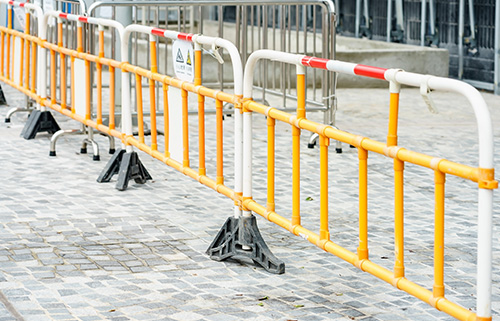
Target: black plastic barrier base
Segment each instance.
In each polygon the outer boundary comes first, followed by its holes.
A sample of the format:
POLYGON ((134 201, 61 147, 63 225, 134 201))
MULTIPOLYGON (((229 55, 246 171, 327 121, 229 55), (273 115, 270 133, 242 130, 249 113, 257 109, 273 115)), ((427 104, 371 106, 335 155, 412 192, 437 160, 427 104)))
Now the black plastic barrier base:
POLYGON ((228 218, 209 247, 206 252, 212 260, 221 261, 232 258, 237 260, 246 259, 252 260, 255 264, 263 267, 266 271, 276 274, 282 274, 286 271, 284 262, 276 258, 270 251, 260 233, 255 216, 248 217, 242 217, 238 218, 232 217, 228 218))
POLYGON ((0 85, 0 105, 8 105, 7 101, 4 94, 2 87, 0 85))
POLYGON ((127 153, 125 150, 121 149, 115 152, 99 176, 97 180, 98 183, 109 182, 115 174, 119 174, 116 187, 120 192, 128 188, 128 182, 132 179, 139 184, 144 184, 147 180, 151 180, 152 178, 140 160, 136 152, 127 153))
POLYGON ((35 110, 31 112, 31 113, 21 133, 22 137, 27 140, 34 139, 37 133, 42 132, 47 132, 53 134, 60 130, 60 128, 50 111, 43 111, 35 110))

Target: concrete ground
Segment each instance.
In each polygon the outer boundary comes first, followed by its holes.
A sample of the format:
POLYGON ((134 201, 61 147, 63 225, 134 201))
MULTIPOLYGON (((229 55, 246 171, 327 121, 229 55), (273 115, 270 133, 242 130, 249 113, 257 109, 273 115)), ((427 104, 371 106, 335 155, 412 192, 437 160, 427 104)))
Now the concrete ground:
MULTIPOLYGON (((82 136, 65 136, 57 143, 57 157, 49 157, 49 134, 41 134, 29 142, 19 136, 26 119, 26 113, 14 114, 11 124, 0 123, 0 166, 3 170, 0 193, 0 320, 362 320, 453 320, 449 316, 406 294, 259 217, 258 222, 262 234, 273 253, 286 263, 286 274, 272 275, 255 266, 236 262, 217 262, 209 259, 204 252, 232 210, 231 201, 141 152, 140 157, 154 179, 143 185, 133 184, 123 193, 114 188, 115 177, 111 183, 99 184, 96 179, 109 158, 106 138, 97 136, 102 161, 92 161, 92 155, 79 153, 82 136)), ((413 150, 477 166, 477 127, 472 110, 462 98, 451 94, 434 94, 440 114, 429 114, 417 89, 402 89, 400 118, 400 145, 413 150)), ((445 282, 447 297, 469 309, 475 310, 477 186, 461 179, 446 177, 446 248, 445 282)), ((433 175, 431 171, 407 164, 405 174, 405 255, 408 279, 432 289, 433 213, 433 175)), ((357 248, 357 152, 344 145, 342 155, 330 150, 330 231, 332 240, 352 251, 357 248)), ((369 154, 369 217, 370 259, 389 269, 393 266, 393 179, 392 162, 382 156, 369 154)), ((342 129, 383 142, 387 132, 388 94, 386 89, 340 89, 338 95, 337 125, 342 129)), ((303 224, 314 231, 318 230, 319 196, 318 149, 306 149, 308 134, 303 134, 301 197, 303 224)), ((278 125, 277 180, 277 213, 290 218, 291 206, 291 131, 289 125, 278 125)), ((255 115, 254 199, 265 205, 265 119, 255 115)), ((493 306, 494 320, 500 315, 500 282, 499 204, 494 201, 493 306)), ((496 159, 500 160, 500 98, 484 92, 494 123, 496 159)), ((232 186, 231 141, 225 141, 226 184, 232 186)), ((23 105, 22 94, 2 84, 10 107, 23 105)), ((207 152, 208 174, 214 176, 214 147, 208 143, 207 152)), ((65 129, 78 128, 76 123, 56 114, 60 126, 65 129)), ((213 117, 207 116, 207 142, 212 140, 213 117)), ((234 118, 225 117, 225 130, 230 136, 234 118)), ((196 116, 191 116, 191 131, 195 132, 196 116)), ((192 165, 197 166, 194 139, 192 165)), ((1 107, 0 117, 4 117, 9 108, 1 107)), ((322 115, 315 113, 310 118, 320 120, 322 115)))

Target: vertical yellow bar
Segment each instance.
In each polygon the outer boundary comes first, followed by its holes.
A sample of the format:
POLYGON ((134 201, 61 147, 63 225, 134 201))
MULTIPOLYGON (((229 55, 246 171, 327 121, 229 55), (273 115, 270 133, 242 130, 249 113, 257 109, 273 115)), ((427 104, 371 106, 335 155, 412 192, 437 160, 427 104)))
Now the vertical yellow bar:
MULTIPOLYGON (((97 117, 96 121, 98 125, 102 124, 102 64, 98 62, 96 64, 96 70, 97 78, 96 76, 97 88, 97 102, 96 107, 97 117)), ((104 56, 104 32, 103 30, 99 30, 98 41, 99 39, 99 50, 98 54, 99 58, 103 58, 104 56)))
POLYGON ((75 95, 75 85, 76 87, 75 80, 75 57, 73 56, 71 56, 71 70, 70 74, 71 80, 71 89, 70 87, 71 95, 71 111, 74 115, 75 111, 75 102, 76 104, 75 95))
POLYGON ((111 129, 115 129, 115 68, 111 66, 109 66, 109 84, 110 92, 109 101, 109 128, 111 129))
POLYGON ((183 165, 184 167, 188 167, 190 166, 189 155, 189 140, 188 117, 188 93, 185 89, 181 89, 182 104, 182 108, 183 140, 183 165))
POLYGON ((168 85, 167 85, 163 83, 163 101, 164 107, 163 105, 164 123, 164 131, 165 147, 164 152, 165 156, 170 157, 169 146, 169 115, 168 94, 168 85))
POLYGON ((137 74, 135 75, 136 79, 136 90, 137 112, 137 118, 138 128, 139 140, 142 144, 143 143, 145 142, 144 137, 144 130, 143 115, 143 111, 142 90, 142 77, 137 74))
POLYGON ((267 171, 267 207, 266 205, 268 211, 275 211, 275 124, 276 122, 274 118, 267 116, 267 171))
MULTIPOLYGON (((30 60, 30 43, 28 39, 25 39, 25 51, 26 49, 24 64, 24 70, 25 74, 24 79, 24 88, 28 90, 29 84, 29 74, 30 68, 29 64, 30 60)), ((29 35, 31 27, 30 26, 30 14, 26 12, 25 33, 27 35, 29 35)))
POLYGON ((396 254, 394 269, 394 278, 404 277, 405 274, 404 269, 404 179, 403 175, 404 167, 404 162, 396 158, 394 159, 395 199, 395 256, 396 254))
MULTIPOLYGON (((62 108, 66 108, 66 75, 66 61, 65 54, 61 53, 60 54, 60 77, 61 99, 61 106, 62 108)), ((58 22, 58 45, 61 49, 63 46, 63 27, 62 22, 58 22)))
POLYGON ((37 46, 35 42, 32 42, 32 47, 31 66, 31 92, 34 93, 35 93, 36 89, 36 70, 37 64, 36 60, 37 54, 37 46))
POLYGON ((357 250, 358 258, 359 260, 368 259, 368 194, 368 190, 367 186, 368 182, 367 173, 367 164, 368 154, 367 150, 363 149, 362 147, 358 147, 359 171, 359 245, 357 250))
MULTIPOLYGON (((20 63, 19 61, 20 69, 20 73, 19 86, 21 87, 23 86, 24 68, 25 42, 27 41, 24 39, 20 38, 20 42, 21 46, 20 51, 20 63)), ((26 25, 25 27, 25 34, 26 32, 26 25)))
MULTIPOLYGON (((11 50, 11 37, 10 33, 7 33, 7 47, 6 66, 6 78, 10 80, 10 56, 12 55, 11 50)), ((8 14, 7 23, 7 27, 10 31, 12 28, 12 6, 9 6, 9 8, 7 12, 8 14)))
POLYGON ((85 75, 86 85, 86 112, 85 119, 90 121, 91 117, 91 93, 92 89, 91 80, 91 70, 90 61, 86 60, 85 61, 85 66, 86 72, 85 70, 86 76, 85 75))
POLYGON ((4 68, 5 44, 5 34, 2 30, 0 33, 0 44, 1 48, 0 55, 0 76, 4 76, 4 68))
POLYGON ((223 109, 223 105, 222 100, 216 99, 215 104, 216 102, 216 128, 217 150, 217 158, 216 162, 217 166, 216 173, 216 180, 217 184, 223 184, 224 180, 223 171, 223 109))
POLYGON ((445 201, 445 174, 435 169, 435 227, 434 238, 435 236, 434 245, 434 274, 433 297, 444 297, 445 290, 444 289, 444 239, 445 217, 444 205, 445 201))
POLYGON ((77 52, 83 52, 83 39, 82 41, 83 33, 83 27, 79 24, 77 27, 77 52))
POLYGON ((390 92, 390 102, 389 123, 389 127, 387 139, 387 146, 393 146, 397 145, 397 132, 398 124, 399 102, 399 93, 390 92))
MULTIPOLYGON (((292 196, 293 200, 292 205, 292 226, 300 225, 301 221, 300 212, 300 140, 301 130, 297 126, 293 126, 292 131, 292 146, 293 150, 292 161, 292 196)), ((305 117, 305 74, 297 74, 297 121, 305 117)))
POLYGON ((50 62, 51 60, 50 67, 50 84, 51 100, 51 104, 55 104, 56 102, 56 91, 57 87, 56 80, 56 58, 55 51, 51 49, 50 52, 50 62))
MULTIPOLYGON (((205 98, 202 94, 198 94, 198 119, 199 153, 199 175, 206 175, 205 152, 205 98)), ((201 85, 201 71, 202 67, 201 62, 202 61, 201 48, 196 48, 194 52, 194 63, 195 71, 194 84, 197 86, 201 85)))
MULTIPOLYGON (((150 108, 151 133, 151 146, 152 150, 157 150, 157 133, 156 112, 156 102, 155 91, 156 87, 154 79, 149 79, 150 108)), ((150 41, 150 51, 151 69, 152 73, 157 73, 157 58, 156 45, 156 41, 150 41)))
POLYGON ((326 241, 330 240, 330 236, 328 222, 328 154, 329 138, 322 135, 319 136, 320 148, 320 231, 319 235, 320 237, 320 241, 326 241))

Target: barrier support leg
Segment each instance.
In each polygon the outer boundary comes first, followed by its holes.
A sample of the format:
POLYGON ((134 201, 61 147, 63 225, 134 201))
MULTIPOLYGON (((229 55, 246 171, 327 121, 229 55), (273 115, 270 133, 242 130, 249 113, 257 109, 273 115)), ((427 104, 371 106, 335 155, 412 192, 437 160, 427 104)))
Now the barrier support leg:
POLYGON ((53 134, 60 130, 60 128, 50 111, 41 111, 37 109, 37 110, 32 111, 20 135, 27 140, 34 139, 37 133, 42 132, 47 132, 53 134))
POLYGON ((0 105, 8 105, 7 101, 4 94, 2 87, 0 85, 0 105))
POLYGON ((206 252, 210 258, 216 261, 221 261, 232 258, 240 261, 251 260, 254 264, 262 266, 266 271, 276 274, 282 274, 286 271, 284 262, 276 258, 269 249, 261 235, 257 225, 255 216, 252 215, 247 217, 241 216, 237 218, 233 217, 229 217, 219 231, 217 235, 210 245, 206 252))
POLYGON ((136 152, 127 152, 121 148, 115 152, 99 176, 97 182, 101 183, 105 182, 109 182, 114 175, 118 173, 118 178, 116 188, 121 191, 125 190, 128 186, 128 182, 132 179, 139 184, 144 184, 147 180, 151 180, 152 178, 140 160, 136 152))

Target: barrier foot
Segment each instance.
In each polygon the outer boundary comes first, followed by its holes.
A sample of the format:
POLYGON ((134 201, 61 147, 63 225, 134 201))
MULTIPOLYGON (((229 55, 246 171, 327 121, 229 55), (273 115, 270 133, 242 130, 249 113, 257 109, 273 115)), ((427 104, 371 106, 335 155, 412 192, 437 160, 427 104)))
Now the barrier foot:
POLYGON ((246 259, 252 260, 254 264, 262 266, 266 271, 276 274, 282 274, 286 271, 284 262, 276 258, 268 248, 258 229, 256 218, 253 215, 249 217, 229 217, 219 231, 217 235, 210 245, 206 252, 210 258, 216 261, 221 261, 232 258, 240 261, 246 259))
POLYGON ((122 149, 116 151, 106 165, 106 166, 98 177, 97 182, 101 183, 110 181, 115 174, 119 174, 116 186, 118 190, 122 191, 127 188, 129 180, 134 179, 135 182, 139 184, 144 184, 147 180, 151 180, 152 178, 140 160, 136 152, 126 153, 126 151, 122 149))
POLYGON ((8 105, 7 101, 4 94, 2 87, 0 85, 0 105, 8 105))
POLYGON ((37 133, 42 132, 47 132, 53 134, 60 130, 60 128, 52 114, 48 111, 44 111, 34 110, 30 115, 21 133, 22 137, 27 140, 34 139, 37 133))

